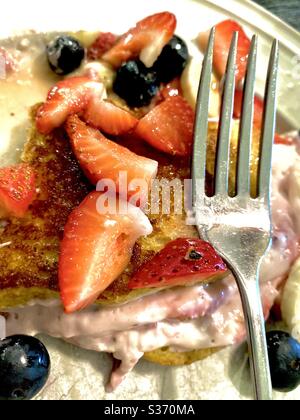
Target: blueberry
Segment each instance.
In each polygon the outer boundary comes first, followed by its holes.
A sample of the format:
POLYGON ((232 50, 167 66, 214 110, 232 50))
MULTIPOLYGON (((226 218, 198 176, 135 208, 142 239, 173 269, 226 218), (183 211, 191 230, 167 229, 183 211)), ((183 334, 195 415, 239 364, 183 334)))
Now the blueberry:
POLYGON ((75 70, 80 66, 83 59, 85 55, 85 51, 82 45, 74 38, 70 36, 59 36, 47 45, 47 55, 49 64, 51 68, 56 74, 61 75, 65 75, 75 70))
POLYGON ((189 56, 188 49, 186 43, 182 39, 175 35, 163 49, 162 52, 154 64, 153 68, 156 72, 161 82, 166 83, 181 75, 183 71, 186 66, 189 56))
POLYGON ((141 107, 149 104, 151 100, 156 94, 158 90, 159 84, 156 73, 150 70, 139 60, 132 60, 125 63, 118 69, 113 87, 114 92, 127 102, 130 107, 141 107))
POLYGON ((25 400, 33 398, 43 387, 48 379, 50 368, 50 360, 48 352, 42 343, 37 339, 29 336, 19 335, 15 335, 0 341, 0 399, 25 400))
POLYGON ((296 388, 300 383, 300 344, 287 333, 280 331, 272 331, 267 333, 267 338, 272 384, 274 389, 283 392, 289 392, 296 388))

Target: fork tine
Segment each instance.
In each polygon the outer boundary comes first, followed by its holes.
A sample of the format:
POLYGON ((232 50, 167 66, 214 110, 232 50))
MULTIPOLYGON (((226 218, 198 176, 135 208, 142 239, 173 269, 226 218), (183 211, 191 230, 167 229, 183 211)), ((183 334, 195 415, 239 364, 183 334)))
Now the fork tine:
POLYGON ((252 129, 253 120, 254 100, 254 96, 256 72, 257 48, 257 36, 253 35, 248 61, 246 77, 244 89, 243 104, 239 141, 238 171, 237 182, 237 194, 241 195, 244 194, 250 195, 250 161, 251 151, 252 129))
POLYGON ((193 203, 195 204, 197 200, 201 199, 205 193, 205 179, 206 157, 206 145, 208 126, 209 102, 211 81, 212 79, 213 53, 215 34, 215 27, 213 27, 210 33, 210 35, 207 49, 203 63, 198 94, 195 124, 194 139, 194 146, 192 168, 193 190, 193 203))
POLYGON ((230 144, 234 97, 235 85, 236 58, 237 54, 238 32, 235 31, 231 44, 227 65, 224 90, 220 120, 220 125, 218 142, 217 153, 215 177, 215 194, 226 195, 228 194, 228 174, 229 166, 230 144))
POLYGON ((275 40, 272 47, 269 65, 266 85, 264 119, 261 150, 259 168, 259 197, 269 201, 270 191, 271 168, 272 152, 275 131, 276 119, 277 80, 278 76, 279 54, 279 45, 278 40, 275 40))

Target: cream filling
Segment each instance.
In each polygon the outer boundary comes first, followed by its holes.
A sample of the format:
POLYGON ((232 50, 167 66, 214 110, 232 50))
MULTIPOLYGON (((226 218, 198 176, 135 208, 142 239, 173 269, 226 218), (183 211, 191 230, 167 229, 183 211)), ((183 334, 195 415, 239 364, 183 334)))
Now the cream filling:
POLYGON ((62 306, 59 301, 47 302, 35 302, 28 306, 11 310, 6 321, 6 332, 8 336, 21 333, 31 335, 42 333, 62 338, 71 343, 86 349, 110 353, 122 363, 113 372, 107 389, 112 390, 116 388, 133 368, 145 352, 167 346, 171 346, 174 350, 181 351, 229 344, 233 343, 238 332, 234 321, 236 312, 230 315, 225 302, 235 301, 238 297, 237 288, 232 277, 228 278, 214 284, 172 289, 159 292, 120 306, 102 307, 92 306, 83 311, 68 315, 64 314, 62 306), (220 321, 224 315, 224 310, 229 317, 227 327, 220 321), (218 316, 218 307, 223 308, 218 316), (223 331, 222 335, 219 328, 222 324, 223 331))
MULTIPOLYGON (((174 351, 187 351, 206 348, 227 346, 241 341, 245 335, 244 321, 240 298, 236 284, 232 276, 212 284, 172 289, 159 292, 120 306, 101 307, 93 306, 83 311, 69 315, 64 314, 62 306, 59 301, 45 302, 35 302, 25 307, 11 310, 6 321, 6 335, 21 334, 34 335, 38 333, 43 333, 60 338, 86 349, 113 354, 114 358, 120 360, 121 364, 117 370, 112 373, 110 384, 110 389, 114 389, 133 368, 144 353, 164 347, 169 347, 174 351)), ((265 311, 268 312, 278 294, 275 287, 271 282, 264 283, 261 288, 265 311)))
MULTIPOLYGON (((167 319, 181 319, 203 317, 209 313, 214 311, 236 293, 236 286, 231 276, 213 284, 167 289, 118 306, 91 306, 83 311, 70 314, 64 314, 60 301, 36 301, 29 305, 9 311, 11 315, 7 321, 7 334, 26 332, 33 335, 43 332, 55 337, 62 337, 66 339, 73 339, 77 337, 96 339, 104 336, 104 341, 120 332, 137 330, 142 326, 154 325, 167 319)), ((92 346, 93 351, 99 349, 92 346)), ((113 352, 109 349, 104 351, 113 352)))

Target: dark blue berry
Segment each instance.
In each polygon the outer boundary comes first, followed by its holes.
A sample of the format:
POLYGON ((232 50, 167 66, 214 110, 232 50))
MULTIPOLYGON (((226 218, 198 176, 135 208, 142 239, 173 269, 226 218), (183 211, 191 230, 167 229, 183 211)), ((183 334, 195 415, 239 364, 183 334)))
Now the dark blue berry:
POLYGON ((33 337, 21 335, 12 336, 0 341, 0 399, 25 400, 33 398, 44 386, 48 378, 50 370, 50 360, 49 355, 44 345, 37 339, 33 337))
POLYGON ((51 68, 56 74, 61 75, 65 75, 75 70, 80 66, 83 59, 85 55, 85 51, 82 45, 74 38, 70 36, 59 36, 47 45, 47 55, 49 64, 51 68))
POLYGON ((114 92, 127 102, 130 107, 139 107, 148 105, 153 97, 155 96, 158 90, 159 84, 156 73, 150 70, 139 60, 132 60, 125 63, 118 69, 113 87, 114 92))
POLYGON ((288 392, 294 390, 300 383, 300 344, 287 333, 280 331, 272 331, 267 333, 267 338, 272 384, 274 389, 283 392, 288 392))
POLYGON ((180 76, 186 66, 189 56, 188 49, 186 43, 182 39, 175 35, 163 49, 162 52, 153 66, 153 70, 157 72, 158 77, 162 83, 166 83, 170 82, 175 78, 180 76))

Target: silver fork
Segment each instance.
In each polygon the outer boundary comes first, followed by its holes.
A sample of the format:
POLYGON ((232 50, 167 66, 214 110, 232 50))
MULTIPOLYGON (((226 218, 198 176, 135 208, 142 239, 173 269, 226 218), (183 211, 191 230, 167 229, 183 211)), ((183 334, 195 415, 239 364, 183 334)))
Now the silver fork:
POLYGON ((239 142, 237 185, 236 197, 230 197, 228 191, 230 137, 232 120, 235 83, 235 76, 238 33, 234 34, 231 45, 227 65, 220 122, 215 175, 215 189, 213 197, 207 197, 205 189, 206 159, 206 143, 208 124, 209 97, 212 71, 215 27, 211 32, 201 75, 197 104, 192 174, 193 180, 193 208, 198 230, 201 237, 212 244, 216 250, 224 259, 235 276, 240 292, 246 321, 251 367, 255 396, 259 400, 272 400, 272 391, 263 314, 258 277, 261 260, 271 245, 270 194, 272 148, 275 128, 277 78, 279 54, 278 41, 274 41, 270 58, 265 95, 265 110, 263 119, 262 142, 260 157, 258 183, 258 198, 252 198, 250 194, 250 167, 252 128, 257 49, 257 36, 253 36, 247 67, 239 142))

